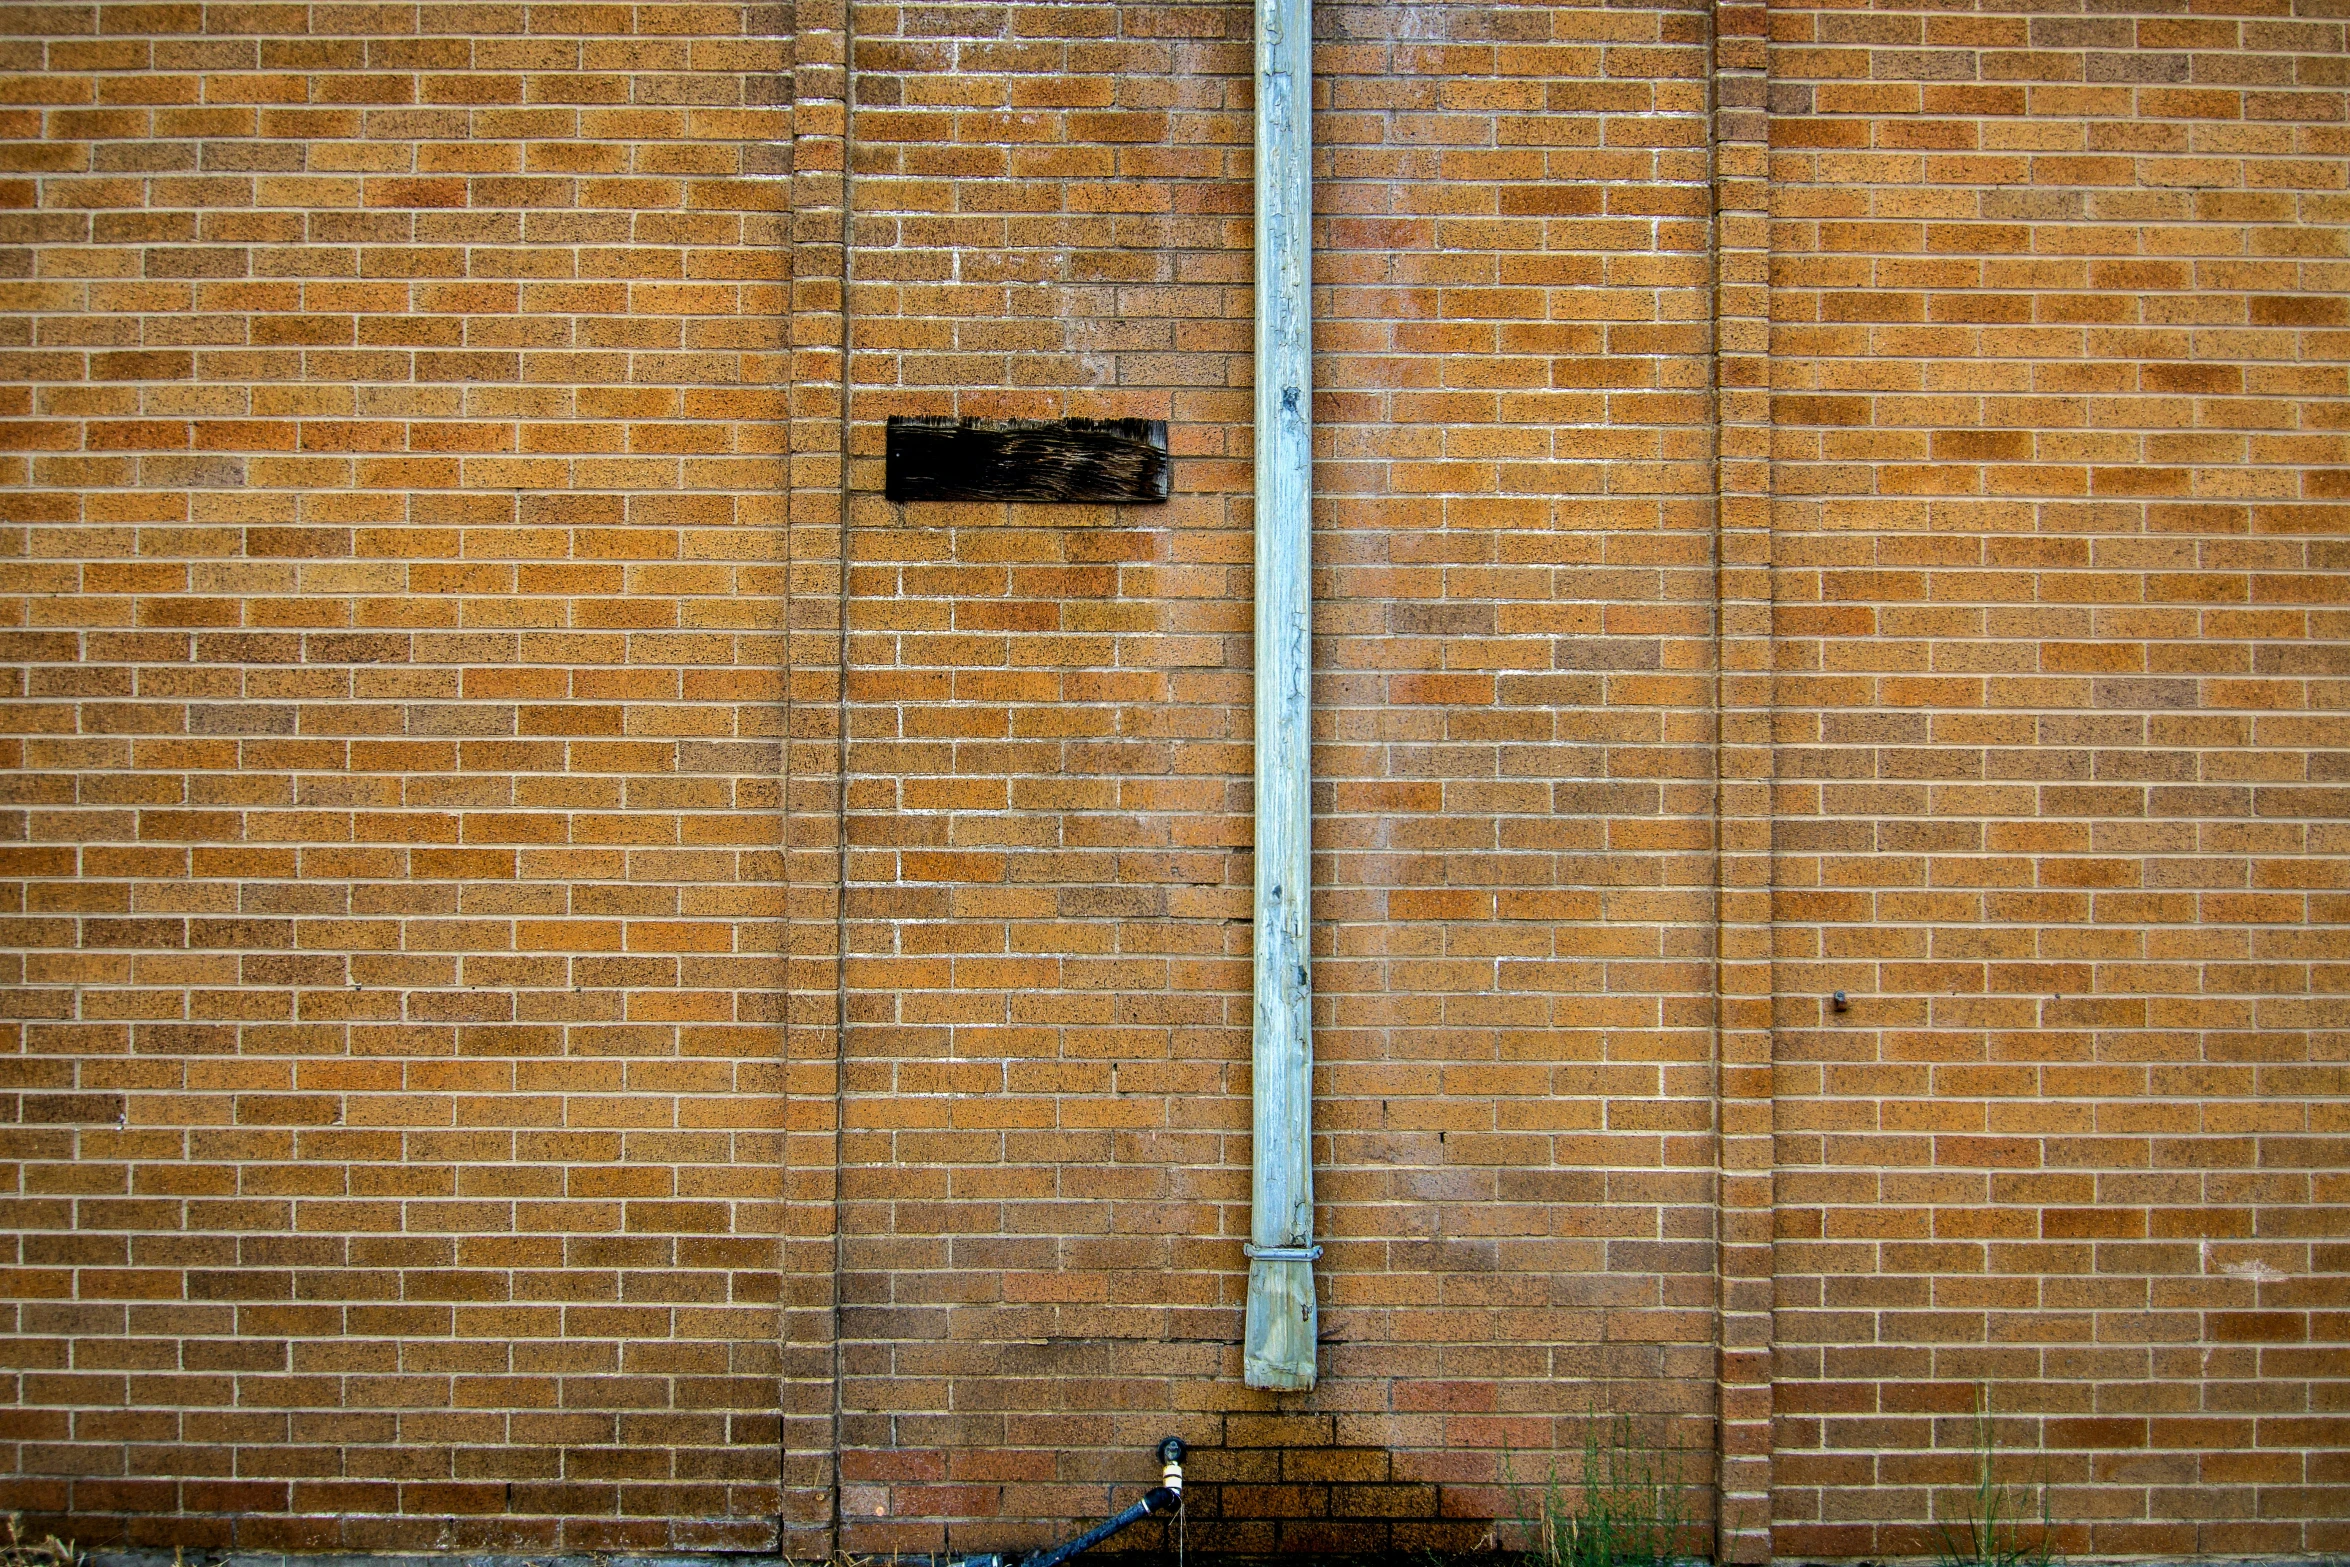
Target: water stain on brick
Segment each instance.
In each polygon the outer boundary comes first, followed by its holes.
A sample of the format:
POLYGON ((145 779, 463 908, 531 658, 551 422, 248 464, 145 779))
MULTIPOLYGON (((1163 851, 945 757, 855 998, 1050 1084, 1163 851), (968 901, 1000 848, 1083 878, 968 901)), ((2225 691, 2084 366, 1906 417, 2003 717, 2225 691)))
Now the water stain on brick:
POLYGON ((1204 1556, 1412 1558, 1474 1551, 1490 1541, 1493 1523, 1465 1505, 1465 1494, 1435 1481, 1406 1478, 1387 1448, 1344 1444, 1332 1433, 1332 1417, 1305 1417, 1282 1424, 1307 1431, 1228 1431, 1226 1447, 1194 1448, 1186 1460, 1186 1551, 1204 1556), (1252 1437, 1275 1441, 1277 1445, 1237 1445, 1252 1437))

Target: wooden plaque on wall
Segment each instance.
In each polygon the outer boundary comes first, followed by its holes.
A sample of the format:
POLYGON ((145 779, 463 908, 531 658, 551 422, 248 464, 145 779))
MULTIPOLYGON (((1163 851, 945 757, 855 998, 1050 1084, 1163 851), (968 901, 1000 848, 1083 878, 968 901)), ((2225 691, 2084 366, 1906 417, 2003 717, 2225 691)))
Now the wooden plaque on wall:
POLYGON ((1165 421, 1135 419, 991 420, 893 416, 887 422, 885 496, 892 502, 943 501, 1012 501, 1111 504, 1164 503, 1171 490, 1171 465, 1165 421))

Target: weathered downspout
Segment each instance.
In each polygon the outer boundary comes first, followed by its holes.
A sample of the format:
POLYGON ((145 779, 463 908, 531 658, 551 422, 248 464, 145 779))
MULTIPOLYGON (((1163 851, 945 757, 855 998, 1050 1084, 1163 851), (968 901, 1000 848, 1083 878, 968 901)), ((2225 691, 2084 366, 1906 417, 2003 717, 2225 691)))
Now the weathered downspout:
POLYGON ((1302 1391, 1315 1386, 1317 1319, 1313 1275, 1311 1154, 1309 690, 1310 674, 1311 319, 1310 314, 1311 0, 1256 0, 1255 279, 1255 834, 1252 1217, 1243 1374, 1249 1387, 1302 1391))

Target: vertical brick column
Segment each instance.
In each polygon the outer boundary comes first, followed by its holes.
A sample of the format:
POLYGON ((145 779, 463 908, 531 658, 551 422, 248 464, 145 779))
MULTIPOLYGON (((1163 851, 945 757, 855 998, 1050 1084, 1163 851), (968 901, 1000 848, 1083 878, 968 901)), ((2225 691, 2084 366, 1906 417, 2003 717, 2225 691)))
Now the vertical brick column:
POLYGON ((844 766, 842 577, 846 473, 844 443, 848 10, 839 0, 801 4, 793 54, 792 186, 787 574, 786 918, 790 929, 787 965, 786 1268, 783 1543, 786 1554, 829 1555, 837 1541, 837 1187, 840 1024, 840 805, 844 766))
POLYGON ((1718 685, 1717 778, 1718 883, 1719 1389, 1717 1561, 1766 1562, 1771 1558, 1772 1026, 1771 899, 1772 669, 1767 8, 1724 0, 1714 8, 1713 109, 1718 685))

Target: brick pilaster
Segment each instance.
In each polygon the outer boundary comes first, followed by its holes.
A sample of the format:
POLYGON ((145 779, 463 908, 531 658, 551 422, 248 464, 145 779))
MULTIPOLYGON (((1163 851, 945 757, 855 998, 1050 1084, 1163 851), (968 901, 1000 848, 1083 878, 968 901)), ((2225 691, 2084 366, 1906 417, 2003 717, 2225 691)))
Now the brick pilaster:
POLYGON ((1766 1562, 1771 1558, 1772 1173, 1771 1076, 1772 638, 1769 362, 1769 222, 1766 7, 1725 0, 1714 8, 1713 125, 1717 557, 1718 809, 1719 1429, 1717 1561, 1766 1562))
POLYGON ((845 494, 844 431, 847 7, 836 0, 801 5, 794 55, 790 338, 789 581, 786 911, 791 930, 788 969, 789 1103, 786 1145, 789 1253, 783 1418, 786 1554, 830 1555, 837 1545, 837 1207, 841 1018, 839 951, 843 640, 840 587, 845 494))

